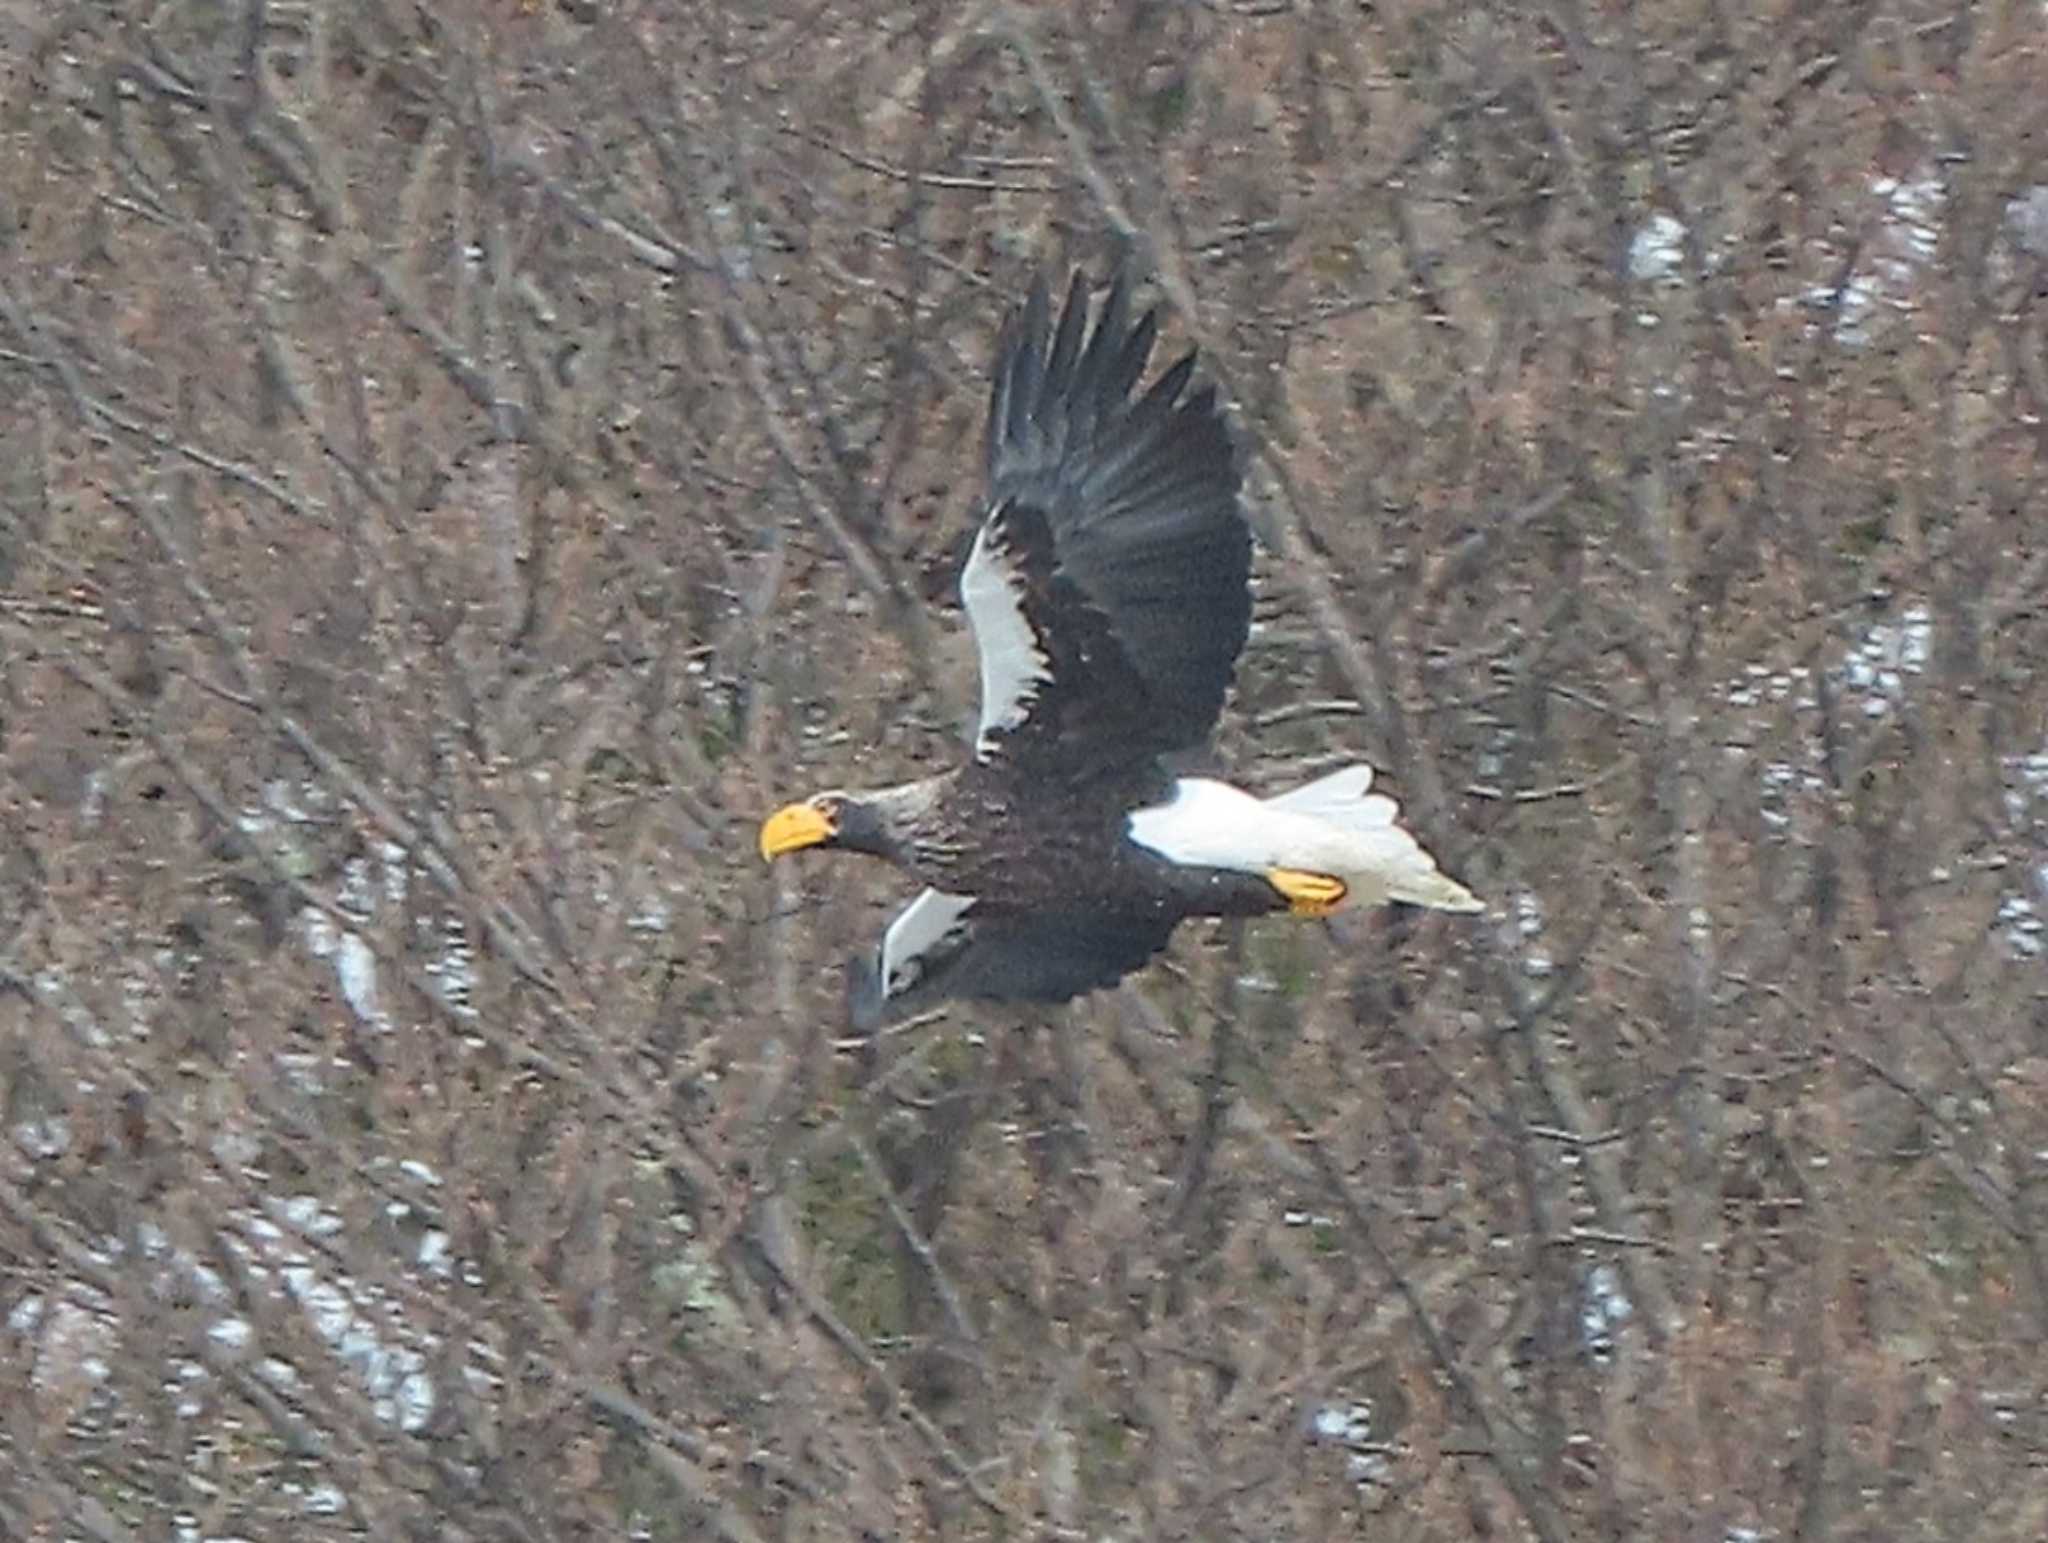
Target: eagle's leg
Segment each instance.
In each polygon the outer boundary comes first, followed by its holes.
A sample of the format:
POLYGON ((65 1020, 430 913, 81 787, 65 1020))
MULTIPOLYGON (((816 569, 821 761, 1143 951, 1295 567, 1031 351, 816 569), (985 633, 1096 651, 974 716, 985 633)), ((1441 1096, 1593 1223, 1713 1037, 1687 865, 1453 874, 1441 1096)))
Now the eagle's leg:
POLYGON ((1340 879, 1329 875, 1285 868, 1275 868, 1265 871, 1266 880, 1288 900, 1293 914, 1308 917, 1324 917, 1335 911, 1347 896, 1349 887, 1340 879))

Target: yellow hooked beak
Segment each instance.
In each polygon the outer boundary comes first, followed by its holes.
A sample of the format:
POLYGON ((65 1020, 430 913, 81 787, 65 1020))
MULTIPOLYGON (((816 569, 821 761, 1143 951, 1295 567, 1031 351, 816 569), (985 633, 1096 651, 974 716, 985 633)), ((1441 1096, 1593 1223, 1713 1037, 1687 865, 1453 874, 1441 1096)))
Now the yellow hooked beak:
POLYGON ((822 810, 810 803, 799 803, 786 806, 772 814, 760 827, 759 846, 764 860, 771 860, 786 853, 825 842, 837 834, 837 823, 822 810))

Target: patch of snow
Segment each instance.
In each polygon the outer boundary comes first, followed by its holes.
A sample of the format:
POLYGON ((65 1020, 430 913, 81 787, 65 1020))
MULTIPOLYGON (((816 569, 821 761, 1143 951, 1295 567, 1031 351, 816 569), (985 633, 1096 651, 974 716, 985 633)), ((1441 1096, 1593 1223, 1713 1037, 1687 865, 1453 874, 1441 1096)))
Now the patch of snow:
POLYGON ((1346 1458, 1346 1475, 1358 1487, 1369 1487, 1386 1482, 1390 1473, 1390 1466, 1385 1456, 1378 1452, 1352 1452, 1346 1458))
POLYGON ((436 1396, 432 1380, 423 1369, 415 1368, 402 1378, 394 1398, 389 1401, 396 1424, 407 1433, 416 1433, 425 1428, 436 1408, 436 1396))
POLYGON ((1505 771, 1509 753, 1516 747, 1520 736, 1511 724, 1503 723, 1496 726, 1482 745, 1476 762, 1481 780, 1492 782, 1499 780, 1505 771))
POLYGON ((1918 306, 1913 291, 1919 273, 1931 263, 1939 248, 1949 193, 1944 180, 1931 169, 1911 178, 1873 177, 1867 193, 1879 203, 1874 228, 1859 253, 1856 265, 1840 282, 1811 285, 1800 298, 1809 308, 1835 316, 1832 330, 1835 341, 1847 348, 1863 348, 1872 342, 1886 313, 1909 314, 1918 306))
POLYGON ((2023 251, 2036 258, 2048 259, 2048 184, 2036 184, 2011 199, 2006 206, 2004 223, 2013 240, 2023 251))
MULTIPOLYGON (((245 1213, 233 1218, 239 1226, 223 1232, 232 1250, 244 1259, 256 1254, 274 1264, 285 1295, 296 1302, 315 1332, 354 1375, 371 1399, 375 1418, 411 1432, 422 1428, 431 1416, 437 1401, 424 1354, 411 1341, 431 1345, 431 1338, 408 1330, 381 1290, 360 1287, 346 1274, 324 1275, 297 1242, 298 1235, 329 1236, 340 1219, 316 1199, 302 1196, 268 1202, 270 1209, 284 1216, 296 1231, 289 1233, 261 1216, 245 1213)), ((301 1383, 297 1371, 276 1358, 266 1358, 257 1369, 266 1380, 287 1391, 301 1383)))
POLYGON ((2048 744, 2041 749, 2024 756, 2010 758, 2005 764, 2010 776, 2010 785, 2006 788, 2004 800, 2007 814, 2016 825, 2031 824, 2035 805, 2048 801, 2048 744))
POLYGON ((305 935, 305 946, 309 954, 316 958, 330 958, 337 949, 340 930, 326 912, 315 906, 308 905, 301 912, 301 920, 305 935))
POLYGON ((366 920, 375 912, 377 893, 370 864, 365 858, 358 856, 349 859, 343 867, 341 880, 336 897, 337 906, 352 917, 366 920))
POLYGON ((1345 1473, 1353 1484, 1363 1489, 1386 1483, 1390 1474, 1387 1444, 1375 1439, 1372 1405, 1369 1400, 1337 1400, 1311 1410, 1305 1424, 1305 1433, 1311 1442, 1346 1448, 1345 1473))
MULTIPOLYGON (((287 1236, 283 1230, 263 1217, 251 1215, 243 1218, 243 1226, 249 1237, 262 1245, 276 1245, 284 1242, 287 1236)), ((230 1236, 230 1242, 240 1242, 230 1236)))
POLYGON ((342 933, 334 953, 336 974, 344 996, 358 1019, 368 1027, 379 1029, 391 1028, 379 1008, 375 954, 359 934, 349 931, 342 933))
POLYGON ((1312 1412, 1309 1423, 1310 1434, 1318 1441, 1354 1444, 1372 1439, 1372 1412, 1368 1402, 1323 1405, 1312 1412))
POLYGON ((672 913, 666 900, 658 896, 650 899, 627 919, 628 931, 646 935, 658 935, 666 932, 670 924, 672 913))
POLYGON ((1638 229, 1630 243, 1628 262, 1631 276, 1639 282, 1679 282, 1683 277, 1685 225, 1666 212, 1654 215, 1638 229))
POLYGON ((2001 933, 2008 949, 2016 958, 2039 959, 2048 948, 2048 928, 2034 902, 2027 895, 2009 894, 2002 899, 1993 924, 2001 933))
POLYGON ((1777 672, 1762 664, 1752 663, 1744 667, 1742 675, 1724 687, 1729 706, 1747 708, 1769 703, 1783 703, 1798 693, 1797 705, 1804 708, 1816 705, 1810 690, 1810 673, 1804 665, 1777 672))
POLYGON ((278 1357, 266 1357, 256 1367, 257 1372, 267 1384, 279 1391, 289 1394, 302 1394, 305 1390, 304 1381, 294 1366, 278 1357))
POLYGON ((72 1138, 71 1128, 65 1116, 55 1114, 39 1118, 23 1118, 12 1127, 11 1134, 16 1146, 29 1158, 46 1160, 61 1156, 70 1149, 72 1138))
POLYGON ((286 1085, 295 1092, 307 1096, 318 1095, 326 1090, 326 1082, 321 1073, 327 1058, 306 1052, 278 1052, 274 1059, 286 1085))
POLYGON ((410 855, 403 846, 391 841, 380 842, 377 849, 382 867, 384 900, 393 905, 402 905, 408 895, 410 875, 410 855))
POLYGON ((264 807, 272 813, 292 823, 310 823, 314 817, 301 802, 292 787, 282 779, 272 779, 265 784, 262 793, 264 807))
POLYGON ((34 1333, 44 1314, 45 1300, 41 1295, 32 1293, 22 1297, 10 1311, 7 1320, 7 1328, 15 1334, 25 1336, 34 1333))
POLYGON ((1554 961, 1545 950, 1537 946, 1536 942, 1545 932, 1546 920, 1541 901, 1533 892, 1525 890, 1517 893, 1513 904, 1514 924, 1516 932, 1525 945, 1522 968, 1531 977, 1543 978, 1552 973, 1555 967, 1554 961))
POLYGON ((29 1377, 31 1387, 43 1394, 82 1384, 98 1386, 111 1374, 107 1359, 117 1348, 117 1326, 112 1312, 67 1296, 58 1299, 42 1319, 40 1340, 29 1377))
POLYGON ((1847 694, 1860 694, 1863 714, 1871 719, 1885 716, 1903 701, 1907 677, 1923 674, 1930 659, 1933 630, 1930 612, 1923 604, 1907 608, 1895 623, 1874 623, 1866 630, 1863 640, 1845 658, 1838 673, 1847 694))
POLYGON ((1946 186, 1938 175, 1924 174, 1916 179, 1902 180, 1885 177, 1873 179, 1871 192, 1884 200, 1900 244, 1907 254, 1921 263, 1931 262, 1939 246, 1940 226, 1948 196, 1946 186))
POLYGON ((334 1236, 343 1230, 344 1224, 342 1218, 313 1195, 301 1195, 270 1203, 270 1209, 288 1225, 309 1238, 322 1238, 334 1236))
POLYGON ((109 1037, 72 991, 65 973, 56 966, 48 966, 36 972, 31 982, 36 998, 48 1009, 89 1048, 102 1049, 109 1047, 109 1037))
POLYGON ((142 1041, 150 1037, 152 1020, 163 999, 163 993, 159 980, 149 975, 137 972, 124 976, 121 983, 121 994, 131 1038, 142 1041))
POLYGON ((1611 1264, 1602 1263, 1595 1266, 1587 1275, 1580 1315, 1582 1343, 1586 1351, 1595 1361, 1603 1364, 1611 1359, 1615 1349, 1615 1333, 1633 1314, 1633 1305, 1623 1290, 1618 1271, 1611 1264))
POLYGON ((473 999, 476 980, 473 950, 469 941, 466 927, 459 917, 448 916, 443 923, 443 945, 439 955, 425 963, 424 972, 436 988, 444 1004, 454 1016, 472 1019, 478 1016, 473 999))
POLYGON ((341 1349, 346 1358, 350 1348, 361 1349, 362 1339, 350 1340, 356 1319, 347 1297, 337 1286, 323 1278, 308 1265, 291 1265, 282 1271, 286 1288, 300 1304, 319 1335, 331 1345, 341 1349))
POLYGON ((421 1236, 415 1259, 421 1268, 440 1278, 446 1279, 452 1275, 452 1260, 450 1254, 450 1239, 448 1234, 438 1229, 430 1229, 421 1236))
POLYGON ((1822 779, 1816 772, 1803 769, 1791 762, 1781 759, 1768 762, 1759 772, 1760 818, 1768 828, 1781 835, 1790 827, 1792 820, 1787 804, 1794 794, 1817 795, 1825 788, 1822 779))
POLYGON ((206 1367, 196 1361, 185 1359, 173 1363, 173 1379, 165 1385, 165 1391, 176 1396, 175 1411, 178 1418, 187 1420, 199 1417, 205 1411, 205 1402, 198 1391, 213 1379, 206 1367))
POLYGON ((260 1138, 231 1124, 222 1124, 214 1130, 209 1143, 209 1150, 216 1161, 228 1170, 244 1170, 254 1166, 261 1154, 262 1148, 260 1138))

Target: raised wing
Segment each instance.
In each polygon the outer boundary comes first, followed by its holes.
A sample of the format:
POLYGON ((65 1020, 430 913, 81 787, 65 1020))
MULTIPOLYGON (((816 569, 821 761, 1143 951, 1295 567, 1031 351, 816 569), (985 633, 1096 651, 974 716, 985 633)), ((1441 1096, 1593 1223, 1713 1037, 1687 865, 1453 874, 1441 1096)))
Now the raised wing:
POLYGON ((1114 750, 1124 756, 1148 755, 1200 743, 1214 724, 1248 631, 1250 544, 1235 448, 1211 387, 1189 391, 1193 354, 1171 367, 1136 401, 1131 395, 1149 360, 1157 328, 1152 313, 1130 324, 1126 282, 1119 278, 1091 331, 1085 284, 1077 274, 1056 331, 1042 282, 1007 327, 995 371, 987 431, 988 514, 963 573, 962 596, 980 649, 983 696, 977 750, 986 758, 1027 729, 1041 753, 1109 749, 1109 742, 1077 743, 1106 721, 1115 725, 1114 750))
POLYGON ((1008 914, 977 919, 974 900, 927 889, 891 922, 875 954, 854 960, 849 979, 849 1017, 863 1033, 957 997, 1059 1004, 1078 995, 1110 986, 1145 964, 1166 946, 1175 924, 1171 919, 1110 914, 1050 916, 1008 914))
POLYGON ((983 703, 975 753, 984 759, 999 755, 1030 770, 1073 775, 1179 746, 1158 719, 1152 686, 1136 669, 1107 616, 1059 566, 1056 539, 1044 510, 1015 501, 994 509, 979 533, 961 578, 962 597, 977 636, 983 703))

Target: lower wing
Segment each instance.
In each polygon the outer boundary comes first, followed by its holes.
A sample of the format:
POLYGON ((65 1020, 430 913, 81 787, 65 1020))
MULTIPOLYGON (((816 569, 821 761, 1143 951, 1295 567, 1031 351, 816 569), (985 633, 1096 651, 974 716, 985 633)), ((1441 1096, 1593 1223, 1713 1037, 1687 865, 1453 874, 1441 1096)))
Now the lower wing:
POLYGON ((1111 985, 1144 965, 1165 948, 1175 925, 1174 919, 1110 914, 978 914, 976 901, 928 889, 892 922, 876 952, 853 961, 849 983, 849 1014, 856 1029, 867 1032, 955 997, 1056 1004, 1111 985))

